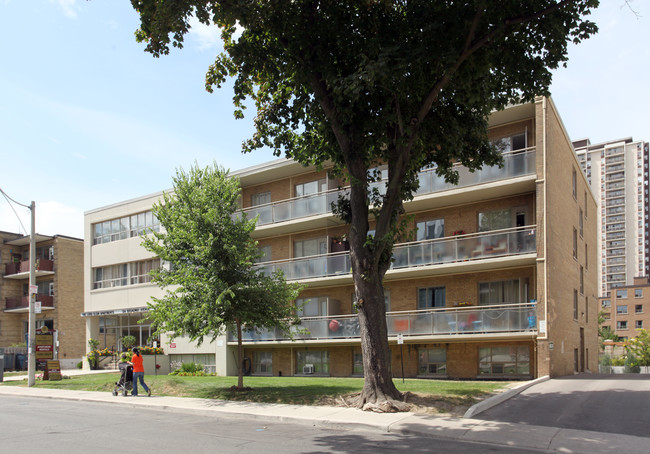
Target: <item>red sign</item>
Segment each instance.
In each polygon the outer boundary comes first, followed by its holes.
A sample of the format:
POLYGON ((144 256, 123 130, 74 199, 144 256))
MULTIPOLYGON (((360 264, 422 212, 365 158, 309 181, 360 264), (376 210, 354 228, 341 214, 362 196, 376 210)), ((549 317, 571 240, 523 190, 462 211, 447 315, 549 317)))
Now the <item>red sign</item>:
POLYGON ((176 344, 174 343, 170 343, 170 348, 176 348, 176 344))

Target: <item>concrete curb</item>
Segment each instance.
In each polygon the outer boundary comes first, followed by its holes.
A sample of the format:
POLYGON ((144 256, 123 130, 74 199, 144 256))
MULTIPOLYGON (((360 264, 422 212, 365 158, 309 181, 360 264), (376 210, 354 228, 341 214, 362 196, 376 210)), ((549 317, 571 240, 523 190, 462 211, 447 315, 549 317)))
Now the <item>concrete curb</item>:
POLYGON ((548 375, 524 383, 497 395, 489 398, 470 407, 463 416, 464 419, 469 419, 480 413, 489 409, 517 395, 532 386, 546 381, 550 379, 548 375))

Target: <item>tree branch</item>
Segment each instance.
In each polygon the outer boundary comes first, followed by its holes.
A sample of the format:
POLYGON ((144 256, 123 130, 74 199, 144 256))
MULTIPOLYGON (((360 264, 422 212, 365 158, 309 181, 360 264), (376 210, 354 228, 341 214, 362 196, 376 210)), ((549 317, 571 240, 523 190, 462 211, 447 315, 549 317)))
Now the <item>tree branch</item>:
MULTIPOLYGON (((521 16, 505 19, 502 24, 473 42, 472 39, 483 11, 478 11, 469 30, 464 48, 456 61, 434 85, 419 110, 416 118, 417 122, 411 134, 415 135, 421 123, 427 115, 439 94, 465 60, 477 51, 488 45, 491 40, 506 29, 520 24, 529 22, 544 16, 560 9, 569 4, 576 2, 578 0, 563 0, 554 5, 530 15, 525 16, 521 16)), ((412 135, 411 142, 415 139, 412 135)))

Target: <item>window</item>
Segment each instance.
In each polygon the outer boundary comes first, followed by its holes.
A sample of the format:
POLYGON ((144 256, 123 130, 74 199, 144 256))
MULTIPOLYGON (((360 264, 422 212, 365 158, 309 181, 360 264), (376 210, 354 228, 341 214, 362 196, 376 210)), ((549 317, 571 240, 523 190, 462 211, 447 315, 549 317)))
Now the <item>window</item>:
POLYGON ((296 299, 297 315, 300 317, 307 317, 328 316, 328 297, 324 296, 322 297, 300 298, 296 299))
POLYGON ((643 296, 643 290, 641 289, 635 289, 635 298, 642 298, 643 296))
POLYGON ((585 297, 585 322, 588 323, 589 321, 589 298, 587 297, 585 297))
POLYGON ((573 297, 573 316, 574 320, 577 320, 578 318, 578 294, 577 290, 574 290, 573 297))
POLYGON ((273 375, 272 360, 272 352, 262 352, 255 352, 253 356, 254 360, 253 368, 253 372, 256 374, 273 375))
POLYGON ((363 360, 362 353, 360 352, 354 352, 353 357, 353 375, 359 375, 363 376, 364 373, 363 368, 363 360))
POLYGON ((54 321, 51 319, 43 319, 41 320, 36 320, 36 330, 41 329, 45 326, 50 331, 54 330, 54 321))
POLYGON ((627 290, 625 289, 620 289, 616 291, 616 297, 619 298, 623 299, 627 298, 627 290))
POLYGON ((418 288, 418 309, 424 309, 438 307, 446 307, 446 291, 445 287, 431 287, 427 288, 418 288))
POLYGON ((641 320, 636 320, 635 323, 635 329, 643 329, 643 321, 641 320))
POLYGON ((267 262, 272 260, 272 247, 269 245, 265 246, 263 246, 259 248, 260 252, 261 252, 262 256, 256 259, 256 263, 267 262))
POLYGON ((572 171, 572 194, 574 199, 577 199, 577 173, 575 169, 575 167, 572 171))
POLYGON ((510 209, 505 209, 501 210, 494 210, 486 212, 478 212, 478 228, 479 232, 482 232, 495 230, 506 229, 512 227, 512 217, 510 209))
POLYGON ((582 265, 580 265, 580 274, 579 278, 580 282, 580 294, 583 294, 584 296, 584 269, 582 265))
POLYGON ((640 304, 636 305, 635 306, 635 313, 640 314, 638 313, 643 313, 643 306, 640 304))
POLYGON ((513 346, 509 347, 479 347, 479 375, 530 375, 530 354, 528 346, 513 346))
POLYGON ((611 320, 611 315, 609 313, 605 313, 604 315, 603 313, 603 320, 611 320))
POLYGON ((588 202, 587 191, 585 191, 584 194, 584 217, 587 218, 588 206, 588 202))
POLYGON ((263 193, 259 193, 251 195, 251 205, 253 206, 257 206, 266 204, 271 203, 271 192, 261 192, 263 193))
POLYGON ((125 286, 151 282, 151 277, 149 273, 151 270, 160 268, 160 259, 156 258, 150 260, 93 268, 93 289, 98 289, 125 286))
POLYGON ((589 266, 588 268, 589 261, 588 256, 588 247, 586 243, 585 243, 584 247, 585 261, 585 267, 588 271, 589 266))
POLYGON ((618 321, 617 324, 617 330, 627 330, 628 328, 628 322, 626 321, 618 321))
POLYGON ((321 238, 311 239, 299 241, 294 241, 294 258, 304 257, 327 254, 328 251, 327 246, 327 239, 325 237, 321 238))
POLYGON ((298 351, 296 361, 297 368, 296 372, 299 376, 305 373, 312 373, 322 375, 329 374, 329 351, 298 351))
POLYGON ((577 254, 577 243, 578 245, 577 236, 577 231, 574 227, 573 230, 573 255, 574 259, 577 259, 578 255, 577 254))
POLYGON ((505 153, 518 150, 522 150, 526 148, 526 133, 522 132, 511 136, 502 138, 495 141, 495 146, 503 153, 505 153))
POLYGON ((130 269, 130 281, 132 285, 138 284, 147 283, 151 282, 151 278, 150 272, 155 269, 160 269, 160 258, 154 259, 130 263, 129 265, 130 269))
POLYGON ((418 375, 446 375, 446 348, 422 348, 418 350, 419 357, 418 362, 418 375))
POLYGON ((627 305, 618 305, 617 308, 617 314, 619 314, 623 315, 628 314, 628 309, 627 305))
POLYGON ((444 237, 444 219, 435 219, 437 220, 432 220, 420 222, 416 223, 417 229, 417 241, 419 241, 444 237))
MULTIPOLYGON (((520 280, 518 279, 514 279, 512 280, 508 280, 498 281, 479 283, 479 290, 478 288, 479 299, 478 303, 480 306, 505 304, 510 303, 520 303, 522 300, 520 280)), ((524 299, 527 297, 523 294, 524 299)))
POLYGON ((601 305, 603 308, 607 307, 611 307, 611 300, 602 300, 601 305))
POLYGON ((300 197, 318 193, 326 190, 326 184, 327 184, 325 179, 322 179, 300 184, 296 184, 294 188, 295 190, 295 197, 300 197))
POLYGON ((154 216, 152 211, 148 211, 132 215, 97 223, 92 226, 93 234, 93 245, 111 242, 139 236, 145 233, 149 230, 160 231, 160 224, 157 218, 154 216))
POLYGON ((580 237, 583 238, 584 234, 583 236, 584 231, 583 212, 582 208, 580 208, 579 213, 579 229, 580 237))

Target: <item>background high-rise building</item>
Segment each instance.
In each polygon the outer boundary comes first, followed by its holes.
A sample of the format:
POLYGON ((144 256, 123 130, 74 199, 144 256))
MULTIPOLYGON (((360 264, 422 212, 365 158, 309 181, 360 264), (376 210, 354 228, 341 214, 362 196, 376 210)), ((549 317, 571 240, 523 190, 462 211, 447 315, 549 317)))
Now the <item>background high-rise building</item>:
POLYGON ((613 288, 632 285, 636 276, 650 276, 650 246, 648 218, 649 208, 648 185, 648 143, 626 138, 592 145, 589 139, 584 139, 573 142, 577 157, 585 173, 599 204, 600 213, 598 225, 599 230, 598 251, 600 256, 599 275, 601 296, 608 296, 613 288))

